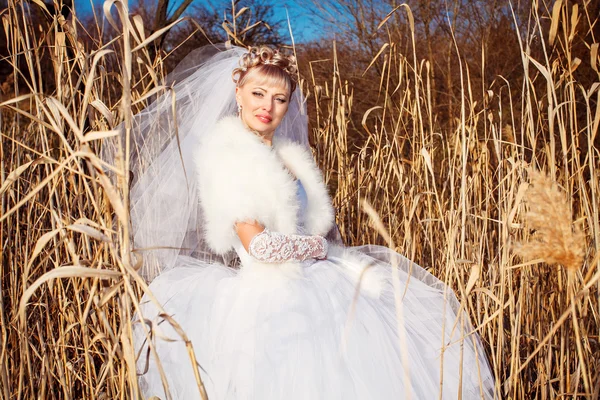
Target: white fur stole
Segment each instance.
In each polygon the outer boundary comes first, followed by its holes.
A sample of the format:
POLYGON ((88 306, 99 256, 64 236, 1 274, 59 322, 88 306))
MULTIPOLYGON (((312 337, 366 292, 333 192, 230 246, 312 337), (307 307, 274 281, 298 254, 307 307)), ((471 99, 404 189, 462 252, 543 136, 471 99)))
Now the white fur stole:
POLYGON ((205 237, 210 247, 216 252, 222 254, 230 250, 236 241, 235 223, 243 221, 257 221, 269 229, 287 234, 296 233, 299 204, 294 176, 302 182, 308 196, 308 206, 305 224, 307 233, 325 235, 333 225, 334 214, 330 199, 320 173, 309 150, 303 146, 289 142, 274 143, 274 147, 269 147, 245 127, 240 119, 235 117, 226 117, 217 123, 211 132, 205 136, 199 146, 195 156, 200 202, 205 221, 205 237))

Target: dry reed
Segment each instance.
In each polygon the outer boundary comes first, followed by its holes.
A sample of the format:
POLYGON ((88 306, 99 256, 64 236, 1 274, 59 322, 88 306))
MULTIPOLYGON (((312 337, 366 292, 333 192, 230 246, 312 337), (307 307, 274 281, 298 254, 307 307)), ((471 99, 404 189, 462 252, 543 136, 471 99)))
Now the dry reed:
MULTIPOLYGON (((310 93, 315 153, 333 193, 339 227, 347 244, 383 243, 377 231, 370 228, 361 201, 366 198, 379 215, 397 249, 453 287, 484 342, 497 381, 497 397, 550 399, 571 397, 598 398, 600 387, 600 305, 598 259, 600 240, 600 156, 593 143, 600 123, 600 93, 597 86, 583 87, 573 78, 568 29, 558 29, 570 21, 567 5, 558 0, 551 15, 532 14, 534 22, 522 43, 541 32, 562 45, 559 58, 534 59, 523 45, 522 57, 523 89, 515 98, 502 79, 482 90, 497 106, 484 109, 473 100, 468 69, 462 69, 462 110, 452 127, 436 127, 431 101, 430 70, 421 62, 416 47, 407 55, 391 40, 381 52, 380 101, 362 117, 363 135, 354 138, 349 127, 354 99, 351 83, 343 81, 334 46, 330 63, 332 74, 327 80, 308 74, 304 89, 310 93), (534 177, 527 215, 525 206, 526 172, 532 166, 547 173, 563 189, 562 193, 534 177), (523 252, 540 260, 535 267, 513 252, 515 242, 524 243, 523 252), (540 22, 542 17, 552 18, 549 33, 540 22), (571 230, 570 217, 574 216, 582 233, 571 230), (544 265, 558 261, 572 272, 544 265)), ((131 318, 146 284, 137 276, 130 253, 125 166, 114 166, 118 179, 112 181, 103 173, 108 167, 97 156, 101 138, 114 135, 113 128, 142 106, 162 78, 162 63, 149 60, 145 46, 152 41, 127 12, 126 2, 116 1, 115 28, 120 34, 108 41, 98 26, 94 49, 84 49, 77 20, 67 21, 56 16, 47 30, 31 25, 31 16, 22 2, 10 0, 2 16, 14 75, 21 84, 11 83, 12 93, 2 98, 0 182, 2 262, 0 278, 0 398, 43 398, 139 398, 131 339, 131 318)), ((597 63, 597 43, 590 43, 591 63, 597 63)), ((411 14, 408 6, 393 11, 411 14)))

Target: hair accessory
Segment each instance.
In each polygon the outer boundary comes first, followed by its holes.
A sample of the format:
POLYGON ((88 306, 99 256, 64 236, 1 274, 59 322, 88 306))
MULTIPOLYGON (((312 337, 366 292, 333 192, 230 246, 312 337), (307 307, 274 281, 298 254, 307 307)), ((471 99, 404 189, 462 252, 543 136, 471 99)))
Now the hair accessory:
POLYGON ((232 71, 232 79, 238 86, 240 81, 244 81, 247 72, 256 67, 265 65, 277 67, 287 74, 289 79, 291 93, 295 90, 298 82, 296 58, 293 55, 287 56, 282 53, 267 46, 252 47, 244 54, 240 57, 239 66, 232 71))

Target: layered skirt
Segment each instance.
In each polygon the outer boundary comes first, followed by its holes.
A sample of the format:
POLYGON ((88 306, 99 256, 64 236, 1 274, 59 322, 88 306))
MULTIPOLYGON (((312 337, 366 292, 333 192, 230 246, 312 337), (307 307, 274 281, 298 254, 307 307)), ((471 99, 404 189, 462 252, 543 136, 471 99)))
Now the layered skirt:
POLYGON ((146 397, 172 398, 189 400, 201 398, 196 373, 200 376, 209 399, 271 400, 292 399, 467 399, 494 398, 494 381, 480 340, 451 290, 427 271, 387 248, 377 246, 332 249, 327 260, 307 262, 289 269, 280 266, 248 265, 235 269, 216 263, 205 263, 192 258, 180 257, 176 267, 158 276, 150 285, 153 296, 143 296, 141 315, 137 315, 134 327, 134 342, 139 355, 137 362, 140 386, 146 397))

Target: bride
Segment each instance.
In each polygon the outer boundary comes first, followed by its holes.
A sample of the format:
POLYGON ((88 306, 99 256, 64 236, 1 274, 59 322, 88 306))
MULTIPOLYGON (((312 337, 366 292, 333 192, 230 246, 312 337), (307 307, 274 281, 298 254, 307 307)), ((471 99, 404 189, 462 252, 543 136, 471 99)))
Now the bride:
POLYGON ((170 77, 172 90, 136 117, 134 163, 139 166, 131 192, 131 213, 134 242, 144 258, 142 273, 152 282, 142 300, 134 330, 140 388, 146 397, 200 399, 204 389, 209 399, 469 399, 494 398, 494 382, 482 345, 451 290, 425 270, 387 248, 372 245, 346 248, 330 239, 335 231, 334 214, 328 192, 308 146, 304 98, 296 87, 296 60, 264 46, 259 48, 204 48, 170 77), (239 267, 228 266, 237 255, 239 267))

